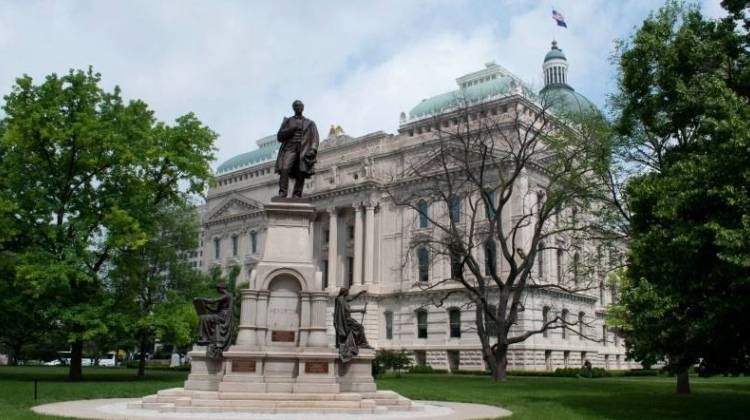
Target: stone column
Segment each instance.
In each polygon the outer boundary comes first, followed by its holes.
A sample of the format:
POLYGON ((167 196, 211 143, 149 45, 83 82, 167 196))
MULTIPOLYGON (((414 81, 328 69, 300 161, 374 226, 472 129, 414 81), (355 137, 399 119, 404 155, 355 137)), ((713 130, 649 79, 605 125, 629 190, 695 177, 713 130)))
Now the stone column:
POLYGON ((326 332, 326 311, 328 299, 327 293, 315 292, 311 294, 311 308, 310 331, 307 344, 312 347, 329 347, 328 338, 326 332))
POLYGON ((352 284, 356 285, 363 284, 362 269, 362 260, 363 234, 362 230, 363 226, 362 219, 362 212, 361 203, 353 203, 355 225, 354 223, 353 264, 353 273, 354 275, 352 284))
POLYGON ((375 205, 372 201, 365 204, 365 228, 364 251, 364 284, 373 284, 374 264, 374 248, 375 244, 374 233, 374 211, 375 205))
POLYGON ((300 304, 300 324, 298 345, 303 346, 307 343, 310 332, 311 322, 311 297, 310 292, 300 292, 299 296, 300 304))
POLYGON ((262 346, 266 344, 267 332, 268 328, 267 317, 268 301, 270 293, 266 290, 257 292, 256 322, 257 338, 257 343, 262 346))
POLYGON ((329 218, 329 229, 328 252, 328 290, 336 290, 337 285, 338 251, 337 212, 336 208, 328 208, 329 218))
POLYGON ((257 314, 253 317, 257 307, 258 293, 259 292, 247 289, 243 289, 240 291, 242 302, 241 301, 240 319, 239 332, 235 343, 240 346, 255 346, 257 343, 256 325, 257 314))

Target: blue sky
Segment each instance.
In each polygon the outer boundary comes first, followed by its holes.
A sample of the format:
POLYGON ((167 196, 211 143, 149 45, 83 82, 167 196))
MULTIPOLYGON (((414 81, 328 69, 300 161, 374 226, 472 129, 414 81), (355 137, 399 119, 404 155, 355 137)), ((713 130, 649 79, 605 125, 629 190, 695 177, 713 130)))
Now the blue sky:
MULTIPOLYGON (((399 112, 407 112, 422 99, 455 88, 455 79, 494 60, 537 88, 541 86, 541 63, 554 37, 569 58, 569 84, 601 107, 614 87, 614 69, 609 60, 614 39, 627 37, 662 0, 520 0, 266 1, 22 1, 0 0, 0 92, 6 94, 17 76, 26 73, 38 79, 49 73, 94 66, 108 87, 118 84, 127 98, 141 98, 155 110, 158 118, 169 121, 191 110, 219 135, 216 165, 234 155, 256 148, 255 140, 276 131, 283 116, 291 113, 291 102, 298 97, 306 103, 306 115, 316 121, 323 137, 331 124, 339 124, 353 137, 377 130, 396 132, 399 112), (557 28, 550 15, 553 7, 565 16, 569 29, 557 28)), ((706 15, 722 15, 718 0, 700 1, 706 15)))

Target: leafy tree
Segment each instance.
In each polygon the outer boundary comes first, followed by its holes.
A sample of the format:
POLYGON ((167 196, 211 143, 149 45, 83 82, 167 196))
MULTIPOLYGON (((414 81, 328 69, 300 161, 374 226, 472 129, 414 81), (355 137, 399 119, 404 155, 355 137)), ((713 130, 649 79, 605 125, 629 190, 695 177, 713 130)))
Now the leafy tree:
POLYGON ((127 322, 140 348, 141 357, 139 363, 138 376, 145 376, 145 356, 151 344, 158 338, 163 342, 183 346, 192 342, 197 319, 191 304, 192 297, 206 289, 206 278, 190 266, 184 255, 196 248, 198 244, 199 223, 198 216, 193 208, 170 206, 155 211, 157 227, 145 245, 124 250, 113 259, 114 267, 109 277, 112 281, 111 288, 114 292, 117 303, 116 310, 127 322))
POLYGON ((568 116, 550 109, 556 105, 553 98, 532 98, 516 95, 502 106, 504 111, 498 112, 497 104, 470 103, 459 97, 454 111, 434 118, 429 123, 429 134, 414 146, 417 157, 394 172, 387 192, 395 205, 408 208, 417 220, 409 234, 409 251, 403 265, 420 273, 414 286, 431 292, 431 305, 441 306, 455 295, 466 296, 475 315, 474 329, 481 343, 483 357, 495 381, 505 381, 509 348, 547 330, 561 329, 577 335, 594 321, 593 317, 581 320, 567 318, 564 312, 550 313, 547 319, 532 327, 519 327, 527 294, 543 290, 574 294, 583 293, 597 286, 592 275, 594 242, 603 243, 607 231, 594 212, 584 211, 606 205, 601 199, 606 189, 601 180, 608 163, 608 144, 599 139, 607 124, 596 112, 568 116), (539 262, 545 257, 577 262, 550 274, 539 262), (448 263, 451 274, 429 279, 430 267, 448 263))
POLYGON ((70 380, 82 380, 81 359, 84 342, 107 332, 106 291, 102 282, 109 261, 120 252, 145 245, 154 231, 157 209, 184 202, 186 194, 203 192, 210 177, 209 163, 213 158, 213 144, 216 134, 206 127, 192 114, 179 117, 173 127, 157 121, 152 112, 141 100, 123 101, 118 87, 109 93, 100 87, 100 74, 89 71, 72 71, 62 76, 53 74, 37 85, 29 75, 19 78, 5 99, 0 168, 0 205, 12 204, 12 228, 28 237, 27 245, 15 251, 18 259, 16 276, 26 290, 36 296, 45 296, 55 303, 57 321, 71 343, 72 357, 69 375, 70 380))
POLYGON ((690 393, 688 368, 700 361, 705 372, 747 371, 750 346, 750 327, 744 321, 750 308, 750 182, 750 108, 748 104, 750 57, 746 38, 737 27, 736 19, 706 20, 696 7, 669 2, 665 7, 648 18, 628 42, 622 43, 619 53, 620 86, 614 102, 618 120, 618 129, 628 148, 648 170, 630 180, 626 192, 630 218, 631 248, 627 273, 621 283, 621 303, 612 309, 610 322, 625 333, 630 356, 648 363, 665 360, 668 369, 677 374, 677 393, 690 393))

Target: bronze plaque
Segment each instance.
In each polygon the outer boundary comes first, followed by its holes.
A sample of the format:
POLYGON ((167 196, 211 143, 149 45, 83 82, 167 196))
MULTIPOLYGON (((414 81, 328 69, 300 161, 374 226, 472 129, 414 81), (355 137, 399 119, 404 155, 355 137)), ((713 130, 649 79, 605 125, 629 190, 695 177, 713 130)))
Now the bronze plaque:
POLYGON ((309 361, 305 363, 305 373, 322 374, 328 374, 328 368, 329 364, 326 362, 309 362, 309 361))
POLYGON ((232 372, 256 372, 256 360, 233 360, 232 363, 232 372))
POLYGON ((295 342, 295 331, 272 331, 272 335, 271 338, 272 342, 295 342))

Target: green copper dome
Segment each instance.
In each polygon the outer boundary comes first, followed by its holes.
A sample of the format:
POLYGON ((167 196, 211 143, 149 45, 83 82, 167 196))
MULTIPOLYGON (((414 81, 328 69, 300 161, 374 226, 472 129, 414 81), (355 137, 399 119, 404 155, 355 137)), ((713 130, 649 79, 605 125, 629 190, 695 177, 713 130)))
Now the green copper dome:
POLYGON ((560 48, 557 47, 557 42, 553 40, 552 45, 552 46, 549 52, 545 55, 544 62, 546 62, 553 59, 560 59, 568 61, 565 55, 560 48))
POLYGON ((541 90, 539 94, 542 105, 550 109, 554 112, 569 114, 575 114, 579 115, 597 111, 597 107, 584 96, 578 93, 571 87, 565 84, 550 85, 541 90))
POLYGON ((261 138, 257 141, 258 149, 235 156, 222 163, 217 169, 217 174, 222 174, 275 159, 280 145, 277 141, 276 135, 272 135, 261 138))
POLYGON ((534 92, 522 83, 510 76, 496 74, 493 78, 459 89, 431 97, 423 100, 409 112, 409 119, 416 119, 432 115, 436 115, 463 106, 476 104, 495 97, 507 96, 513 93, 520 88, 525 95, 530 96, 534 96, 534 92))

